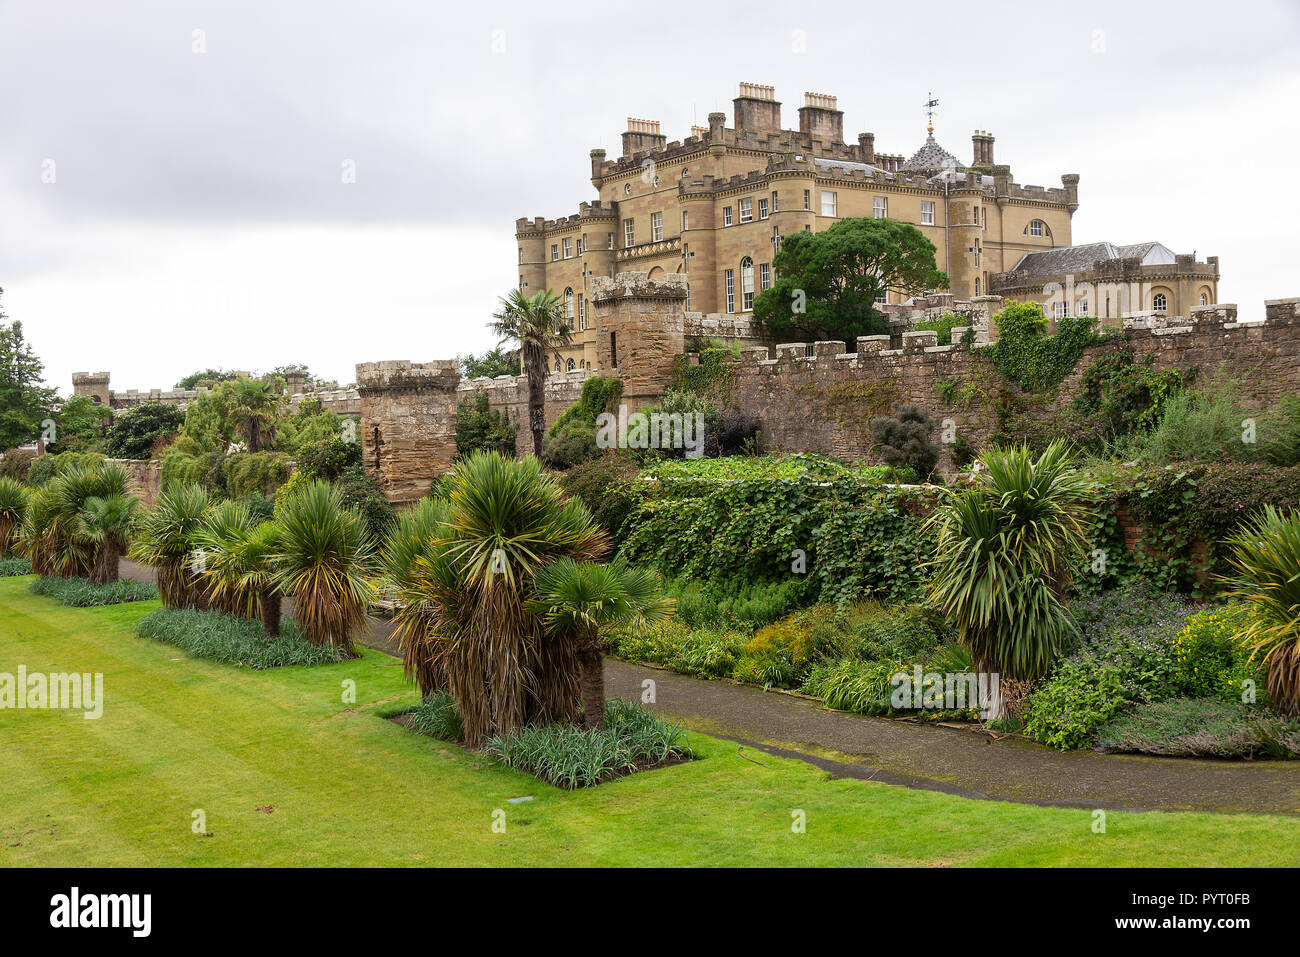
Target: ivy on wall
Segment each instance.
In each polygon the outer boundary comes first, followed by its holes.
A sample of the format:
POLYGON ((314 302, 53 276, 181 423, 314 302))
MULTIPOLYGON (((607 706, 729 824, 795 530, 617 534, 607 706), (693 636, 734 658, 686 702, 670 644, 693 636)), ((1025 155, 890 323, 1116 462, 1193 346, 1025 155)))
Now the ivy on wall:
POLYGON ((1057 320, 1057 331, 1050 335, 1041 304, 1034 302, 1011 302, 994 317, 999 331, 998 341, 990 346, 981 347, 978 352, 988 357, 1002 378, 1028 392, 1041 393, 1055 387, 1073 371, 1088 346, 1104 341, 1105 337, 1092 330, 1096 320, 1090 317, 1066 317, 1057 320))

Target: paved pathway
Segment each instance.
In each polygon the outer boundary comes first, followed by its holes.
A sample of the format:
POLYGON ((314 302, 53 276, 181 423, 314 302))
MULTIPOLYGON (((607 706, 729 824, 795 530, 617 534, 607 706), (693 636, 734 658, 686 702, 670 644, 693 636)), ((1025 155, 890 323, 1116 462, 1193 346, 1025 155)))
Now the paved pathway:
MULTIPOLYGON (((1014 735, 997 740, 980 732, 828 711, 812 700, 729 683, 704 681, 622 661, 606 661, 607 694, 640 699, 644 680, 655 681, 655 709, 698 731, 737 742, 740 747, 798 758, 823 768, 832 774, 980 798, 1093 809, 1178 810, 1300 814, 1300 761, 1216 761, 1052 751, 1014 735)), ((395 655, 389 622, 371 617, 362 644, 395 655)), ((122 576, 147 581, 151 571, 123 561, 122 576)))

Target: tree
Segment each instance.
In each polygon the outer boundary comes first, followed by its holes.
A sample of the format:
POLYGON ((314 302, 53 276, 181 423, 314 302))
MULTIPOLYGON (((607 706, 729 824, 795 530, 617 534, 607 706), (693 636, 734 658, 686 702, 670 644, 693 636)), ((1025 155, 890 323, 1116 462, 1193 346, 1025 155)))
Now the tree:
MULTIPOLYGON (((928 587, 929 599, 948 617, 971 652, 973 669, 979 674, 1000 674, 1003 694, 999 696, 996 718, 1005 714, 1007 681, 1025 682, 1047 673, 1066 635, 1074 630, 1063 600, 1071 583, 1071 565, 1086 553, 1088 527, 1095 517, 1090 506, 1096 496, 1094 483, 1075 468, 1064 442, 1056 441, 1037 457, 1026 447, 984 452, 974 486, 959 492, 945 491, 946 501, 927 521, 925 530, 937 533, 933 575, 928 587)), ((994 702, 981 701, 986 709, 994 702)))
POLYGON ((912 468, 924 480, 931 475, 940 455, 939 449, 929 438, 934 425, 930 417, 915 404, 899 404, 894 407, 892 416, 882 416, 873 418, 870 423, 871 434, 885 463, 895 468, 912 468))
POLYGON ((164 487, 153 509, 141 517, 129 554, 132 560, 155 568, 160 599, 164 608, 206 607, 206 586, 195 564, 202 568, 202 561, 196 553, 196 540, 209 506, 209 499, 205 490, 196 483, 164 487))
POLYGON ((446 483, 446 498, 423 503, 414 518, 405 518, 386 548, 385 565, 398 590, 400 609, 395 621, 401 639, 406 673, 420 679, 422 693, 446 689, 458 704, 468 745, 475 748, 485 737, 540 723, 572 722, 576 715, 580 672, 576 646, 564 636, 548 639, 542 619, 528 608, 537 574, 547 563, 566 557, 585 562, 605 553, 609 540, 581 501, 565 499, 556 481, 542 471, 538 458, 511 459, 489 450, 459 461, 446 483))
POLYGON ((534 582, 535 597, 529 604, 529 610, 541 617, 551 638, 570 643, 574 646, 581 671, 580 684, 586 727, 603 728, 605 705, 603 663, 606 632, 617 626, 643 627, 668 618, 675 607, 674 600, 663 597, 660 577, 654 570, 630 567, 619 561, 606 565, 576 561, 565 557, 540 569, 534 582))
POLYGON ((53 453, 94 451, 101 448, 114 417, 111 409, 99 404, 90 396, 75 395, 63 401, 55 418, 56 424, 53 440, 46 443, 45 450, 53 453))
POLYGON ((1267 689, 1271 705, 1288 718, 1300 716, 1300 512, 1293 510, 1284 513, 1269 504, 1263 512, 1226 540, 1232 551, 1227 560, 1233 572, 1225 579, 1230 585, 1226 597, 1243 601, 1251 610, 1248 627, 1234 638, 1254 657, 1260 657, 1267 668, 1267 689))
POLYGON ((94 584, 108 584, 119 580, 119 560, 128 545, 131 530, 138 510, 139 502, 135 497, 119 494, 112 494, 107 496, 93 496, 86 499, 76 521, 76 535, 95 547, 95 557, 91 564, 89 579, 94 584))
POLYGON ((338 491, 325 482, 317 479, 289 498, 280 514, 277 550, 270 558, 277 590, 293 597, 296 619, 308 644, 353 650, 352 636, 363 627, 373 587, 367 573, 372 560, 372 545, 362 515, 344 505, 338 491))
POLYGON ((41 431, 44 420, 52 417, 52 409, 57 397, 56 391, 43 385, 43 363, 24 339, 21 321, 5 324, 6 315, 0 308, 0 450, 8 449, 36 439, 41 431))
POLYGON ((146 403, 123 412, 115 417, 108 431, 104 445, 106 454, 116 458, 131 459, 147 459, 151 457, 154 444, 158 439, 170 437, 179 431, 185 420, 185 414, 177 407, 161 403, 146 403))
POLYGON ((759 294, 754 303, 754 316, 766 336, 777 341, 841 340, 851 344, 860 336, 884 334, 887 330, 883 315, 875 309, 876 300, 888 292, 911 296, 949 287, 948 277, 937 269, 934 245, 914 226, 887 219, 854 218, 842 220, 822 232, 797 232, 785 237, 772 265, 777 277, 772 288, 759 294))
POLYGON ((176 389, 185 390, 192 390, 202 386, 209 388, 220 382, 236 380, 237 373, 209 368, 208 369, 194 372, 178 381, 175 386, 176 389))
POLYGON ((463 376, 468 379, 483 377, 492 378, 503 375, 518 376, 521 372, 520 354, 518 349, 507 351, 498 346, 477 357, 473 353, 460 357, 463 376))
POLYGON ((274 439, 276 422, 283 402, 283 397, 275 381, 240 378, 231 385, 229 412, 236 429, 242 432, 248 452, 255 453, 269 446, 274 439))
POLYGON ((500 300, 500 307, 489 327, 503 340, 519 343, 523 369, 528 380, 529 428, 533 435, 534 455, 541 456, 545 429, 544 384, 548 367, 548 355, 560 359, 558 349, 572 344, 572 332, 564 315, 564 305, 560 297, 550 290, 543 291, 530 298, 517 289, 500 300))
POLYGON ((22 484, 12 477, 0 475, 0 559, 8 557, 11 545, 17 531, 21 525, 27 509, 27 492, 22 484))

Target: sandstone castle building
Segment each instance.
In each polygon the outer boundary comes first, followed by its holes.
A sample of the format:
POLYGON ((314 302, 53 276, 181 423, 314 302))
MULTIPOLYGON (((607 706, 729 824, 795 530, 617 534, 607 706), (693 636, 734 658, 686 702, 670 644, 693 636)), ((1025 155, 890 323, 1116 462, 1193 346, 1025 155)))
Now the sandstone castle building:
POLYGON ((562 354, 559 371, 601 368, 601 353, 617 357, 617 341, 598 344, 590 312, 593 279, 626 271, 685 276, 688 311, 747 319, 755 297, 774 282, 772 263, 784 237, 796 231, 820 231, 848 217, 887 217, 914 225, 935 245, 937 266, 949 275, 951 299, 964 302, 989 294, 1043 301, 1054 315, 1098 314, 1117 326, 1124 313, 1155 309, 1177 314, 1217 301, 1217 259, 1197 265, 1193 257, 1177 256, 1156 242, 1132 248, 1092 243, 1063 258, 1038 255, 1072 249, 1071 219, 1079 204, 1079 174, 1063 173, 1060 188, 1015 183, 1010 165, 995 161, 995 137, 978 129, 972 137, 971 162, 964 163, 937 143, 931 121, 925 142, 909 156, 878 151, 872 132, 862 132, 847 143, 836 96, 806 92, 795 129, 782 128, 782 105, 771 86, 741 82, 730 128, 725 113, 709 113, 708 127, 694 127, 686 139, 669 142, 658 121, 628 118, 620 156, 611 160, 600 148, 590 152, 591 180, 598 196, 564 219, 522 218, 516 221, 519 287, 529 296, 549 288, 562 296, 577 342, 562 354))

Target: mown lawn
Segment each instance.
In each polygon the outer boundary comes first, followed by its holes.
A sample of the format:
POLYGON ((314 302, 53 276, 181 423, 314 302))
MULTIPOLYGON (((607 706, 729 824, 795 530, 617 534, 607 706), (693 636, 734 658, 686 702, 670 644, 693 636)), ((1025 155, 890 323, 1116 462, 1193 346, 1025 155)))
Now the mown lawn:
POLYGON ((30 578, 0 579, 0 672, 104 672, 106 702, 101 720, 59 711, 0 710, 0 865, 819 865, 1295 865, 1300 859, 1300 818, 1110 812, 1105 834, 1093 834, 1091 812, 976 801, 858 781, 834 780, 800 762, 753 754, 763 765, 744 759, 731 743, 693 734, 692 743, 705 760, 633 776, 588 791, 565 793, 442 743, 411 735, 374 712, 414 698, 395 660, 374 651, 346 664, 258 672, 185 659, 177 649, 135 638, 134 626, 157 602, 88 609, 68 608, 26 593, 30 578), (791 833, 794 809, 806 812, 806 834, 791 833), (356 705, 341 700, 348 680, 356 682, 356 705), (206 816, 206 834, 191 829, 196 809, 206 816), (505 811, 505 834, 492 830, 497 810, 505 811))

